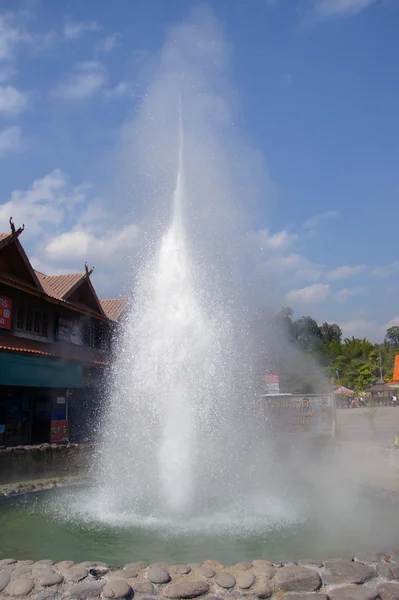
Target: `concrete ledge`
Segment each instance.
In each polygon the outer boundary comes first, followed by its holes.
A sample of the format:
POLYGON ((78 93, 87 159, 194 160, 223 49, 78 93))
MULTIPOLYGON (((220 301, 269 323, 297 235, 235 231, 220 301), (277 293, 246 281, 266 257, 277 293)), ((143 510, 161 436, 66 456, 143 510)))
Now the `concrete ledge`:
POLYGON ((75 444, 43 444, 36 446, 0 447, 0 484, 5 484, 17 482, 69 476, 78 474, 81 468, 88 464, 91 452, 91 446, 75 444))

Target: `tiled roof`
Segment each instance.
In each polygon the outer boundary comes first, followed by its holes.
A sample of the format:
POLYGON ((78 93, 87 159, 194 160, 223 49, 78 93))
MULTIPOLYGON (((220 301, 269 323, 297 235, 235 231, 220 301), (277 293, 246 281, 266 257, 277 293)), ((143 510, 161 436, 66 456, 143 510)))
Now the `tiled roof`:
POLYGON ((2 240, 7 238, 11 236, 11 233, 0 233, 0 241, 2 241, 2 240))
POLYGON ((84 278, 84 274, 68 274, 64 275, 48 276, 40 272, 36 271, 35 272, 45 291, 48 295, 58 299, 63 299, 70 289, 78 283, 78 281, 84 278))
POLYGON ((110 320, 117 321, 121 315, 122 312, 126 304, 127 300, 126 298, 115 298, 111 299, 103 299, 99 301, 106 315, 110 320))

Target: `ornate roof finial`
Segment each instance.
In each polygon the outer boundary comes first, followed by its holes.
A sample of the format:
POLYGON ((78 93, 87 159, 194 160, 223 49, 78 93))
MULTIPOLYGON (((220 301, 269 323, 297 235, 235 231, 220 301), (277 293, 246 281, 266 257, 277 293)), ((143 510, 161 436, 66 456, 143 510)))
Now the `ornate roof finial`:
POLYGON ((24 224, 16 230, 15 227, 15 226, 12 220, 12 217, 10 217, 9 221, 11 229, 12 235, 14 235, 17 237, 21 234, 24 229, 24 224))
POLYGON ((86 260, 85 264, 85 268, 86 276, 89 277, 92 273, 94 270, 94 266, 90 269, 88 268, 88 264, 86 260))

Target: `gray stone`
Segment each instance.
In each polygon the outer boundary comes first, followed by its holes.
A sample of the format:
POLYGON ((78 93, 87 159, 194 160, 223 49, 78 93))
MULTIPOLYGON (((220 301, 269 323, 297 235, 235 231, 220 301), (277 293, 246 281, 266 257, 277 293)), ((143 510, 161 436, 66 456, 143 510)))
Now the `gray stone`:
POLYGON ((47 588, 35 596, 34 595, 34 600, 60 600, 61 598, 61 592, 56 588, 50 588, 52 589, 47 588))
POLYGON ((41 585, 45 587, 50 586, 61 584, 64 580, 64 578, 62 574, 52 571, 47 571, 49 572, 45 572, 39 582, 40 584, 41 585))
POLYGON ((23 577, 19 577, 10 583, 7 589, 7 593, 12 596, 26 596, 30 594, 34 587, 34 582, 31 578, 23 577))
POLYGON ((192 562, 187 564, 189 565, 188 566, 192 569, 196 569, 200 567, 201 567, 201 563, 198 563, 192 562))
POLYGON ((257 582, 255 586, 250 591, 251 594, 255 594, 258 598, 262 599, 266 599, 271 597, 273 593, 273 591, 270 582, 257 582))
POLYGON ((206 600, 224 600, 221 597, 213 596, 207 596, 206 600))
POLYGON ((197 573, 207 578, 211 578, 215 576, 216 572, 212 569, 210 567, 204 566, 200 566, 198 567, 193 567, 193 570, 197 573))
POLYGON ((269 562, 271 561, 263 560, 255 560, 251 562, 254 567, 262 567, 273 566, 273 563, 269 562))
POLYGON ((10 573, 7 571, 4 570, 0 572, 0 592, 4 590, 7 586, 10 581, 11 577, 10 573))
POLYGON ((163 584, 168 583, 171 579, 169 572, 165 568, 161 567, 150 567, 147 573, 147 577, 152 583, 159 584, 163 584))
POLYGON ((219 571, 225 568, 225 565, 219 561, 215 560, 205 560, 202 566, 204 567, 208 567, 215 570, 215 571, 219 571))
POLYGON ((148 594, 152 594, 155 592, 155 588, 153 584, 150 582, 140 582, 136 583, 133 583, 133 588, 135 593, 148 594))
POLYGON ((326 594, 318 593, 305 593, 301 594, 293 593, 288 593, 283 596, 283 600, 328 600, 328 598, 326 594))
POLYGON ((235 569, 238 571, 245 571, 249 569, 253 566, 251 562, 239 562, 234 565, 234 569, 235 569))
POLYGON ((77 564, 76 566, 63 570, 62 573, 67 581, 79 582, 88 576, 88 572, 86 568, 79 567, 77 564))
POLYGON ((17 566, 13 571, 13 575, 14 577, 18 577, 23 575, 27 575, 32 573, 32 567, 27 565, 26 566, 22 565, 21 566, 17 566))
POLYGON ((324 563, 320 560, 306 559, 298 562, 299 565, 302 566, 319 568, 323 567, 324 563))
POLYGON ((34 564, 34 561, 32 560, 25 560, 21 561, 18 561, 18 565, 21 566, 30 566, 34 564))
MULTIPOLYGON (((104 566, 94 566, 96 567, 91 567, 89 570, 89 574, 93 577, 98 578, 104 576, 109 573, 109 568, 104 566)), ((132 578, 135 575, 131 575, 132 578)))
POLYGON ((33 567, 50 567, 54 565, 56 563, 52 560, 48 559, 42 559, 44 560, 40 560, 33 563, 33 567))
POLYGON ((99 563, 92 561, 84 561, 78 564, 75 566, 87 569, 97 566, 99 563))
POLYGON ((167 569, 169 567, 168 563, 162 562, 158 562, 150 565, 150 568, 160 568, 167 569))
POLYGON ((338 587, 331 590, 328 593, 330 600, 374 600, 378 597, 378 593, 375 589, 363 586, 347 586, 343 587, 338 587))
POLYGON ((367 551, 363 551, 365 552, 360 552, 356 554, 355 555, 355 560, 358 561, 362 563, 377 563, 381 561, 381 560, 385 555, 385 553, 381 552, 367 551))
POLYGON ((181 575, 187 574, 191 572, 191 567, 187 565, 181 564, 179 565, 175 565, 171 566, 169 570, 173 573, 181 575))
POLYGON ((106 598, 117 598, 115 599, 129 598, 134 593, 131 587, 124 579, 114 579, 106 584, 102 592, 102 596, 106 598))
POLYGON ((399 600, 399 584, 395 583, 382 583, 382 584, 378 586, 378 592, 382 600, 399 600))
POLYGON ((188 599, 200 596, 208 593, 209 589, 209 584, 205 581, 195 581, 181 580, 180 582, 174 583, 168 585, 162 590, 161 595, 167 598, 174 599, 188 599))
POLYGON ((331 585, 347 583, 358 584, 362 584, 372 579, 377 576, 377 571, 372 567, 360 563, 337 559, 338 560, 326 561, 325 564, 326 573, 323 574, 323 582, 327 585, 331 585))
POLYGON ((72 585, 70 589, 66 593, 66 597, 76 600, 85 600, 99 596, 105 584, 105 581, 97 580, 89 581, 72 585))
POLYGON ((149 566, 147 562, 139 561, 140 562, 129 563, 125 565, 124 569, 130 569, 134 570, 138 572, 148 567, 149 566))
POLYGON ((273 581, 277 590, 288 592, 292 591, 295 592, 310 592, 315 591, 320 588, 322 583, 319 574, 314 570, 298 566, 285 566, 279 569, 278 569, 273 581))
POLYGON ((227 589, 233 588, 236 584, 236 580, 234 576, 230 573, 226 572, 220 572, 216 574, 214 581, 221 587, 227 589))
POLYGON ((57 570, 61 570, 68 569, 74 566, 76 562, 72 561, 65 560, 60 562, 55 565, 57 569, 57 570))
POLYGON ((266 565, 262 566, 256 566, 252 568, 251 567, 251 572, 253 572, 256 576, 260 577, 264 577, 268 579, 272 579, 273 578, 277 571, 277 570, 274 566, 270 565, 266 565))
POLYGON ((131 579, 135 579, 138 575, 137 571, 134 569, 126 568, 111 572, 109 575, 110 578, 131 579))
POLYGON ((393 580, 399 580, 399 565, 383 562, 377 565, 377 570, 379 575, 384 578, 386 579, 393 580))
POLYGON ((238 573, 236 578, 238 587, 241 589, 249 589, 255 582, 256 578, 254 574, 247 570, 238 573))
POLYGON ((14 564, 18 562, 14 559, 3 559, 1 560, 0 561, 0 568, 6 567, 14 564))

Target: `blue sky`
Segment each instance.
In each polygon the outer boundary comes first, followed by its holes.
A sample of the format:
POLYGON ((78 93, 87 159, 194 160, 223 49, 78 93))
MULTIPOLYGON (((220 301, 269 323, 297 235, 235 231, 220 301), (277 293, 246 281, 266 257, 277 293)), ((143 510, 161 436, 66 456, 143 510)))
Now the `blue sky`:
MULTIPOLYGON (((35 267, 49 273, 81 271, 85 260, 97 267, 93 279, 101 297, 118 295, 126 272, 124 257, 136 255, 144 222, 136 210, 135 151, 140 120, 138 111, 151 105, 153 113, 164 109, 168 89, 166 79, 178 71, 180 60, 170 58, 171 49, 182 54, 191 76, 203 69, 206 77, 214 56, 220 57, 210 76, 208 100, 230 106, 213 117, 219 147, 235 144, 231 157, 248 148, 242 161, 243 177, 250 181, 242 195, 250 215, 245 241, 259 289, 276 290, 274 301, 292 305, 296 315, 310 314, 319 320, 337 321, 347 334, 381 339, 388 325, 399 324, 399 265, 396 224, 399 216, 399 68, 399 1, 391 0, 215 0, 207 3, 208 16, 193 37, 190 25, 198 19, 190 14, 199 4, 190 0, 118 0, 117 4, 98 0, 36 1, 2 1, 0 18, 0 229, 7 231, 9 215, 27 227, 21 239, 35 267), (203 42, 207 49, 201 54, 194 48, 203 42)), ((163 150, 157 148, 156 130, 146 140, 160 157, 163 150)), ((235 183, 238 196, 242 185, 235 183)))

